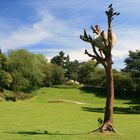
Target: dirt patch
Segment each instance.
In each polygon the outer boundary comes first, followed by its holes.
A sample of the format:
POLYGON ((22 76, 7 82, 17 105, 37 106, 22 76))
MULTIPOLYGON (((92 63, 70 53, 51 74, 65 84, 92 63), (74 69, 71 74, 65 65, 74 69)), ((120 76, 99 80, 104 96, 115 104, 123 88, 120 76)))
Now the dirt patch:
POLYGON ((53 101, 48 101, 48 103, 62 103, 64 101, 58 100, 51 100, 53 101))

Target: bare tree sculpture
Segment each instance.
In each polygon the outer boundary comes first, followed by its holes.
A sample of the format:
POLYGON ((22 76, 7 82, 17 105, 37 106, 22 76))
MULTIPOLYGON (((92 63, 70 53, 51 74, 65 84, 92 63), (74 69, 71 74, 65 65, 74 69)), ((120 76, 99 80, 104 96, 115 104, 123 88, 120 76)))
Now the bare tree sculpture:
POLYGON ((80 37, 82 40, 87 42, 91 44, 92 45, 93 53, 94 54, 90 54, 87 50, 85 50, 85 54, 86 54, 93 59, 91 60, 96 60, 96 65, 101 64, 102 64, 105 69, 106 73, 107 83, 107 95, 105 111, 104 119, 103 124, 98 130, 102 132, 108 131, 112 131, 115 132, 113 128, 113 113, 114 95, 114 83, 113 76, 112 63, 113 65, 112 56, 112 49, 116 39, 115 35, 112 31, 112 21, 114 16, 117 16, 121 13, 115 12, 114 11, 113 7, 112 9, 112 5, 113 4, 109 5, 108 10, 105 12, 107 16, 108 20, 108 32, 101 31, 100 27, 97 25, 93 27, 93 25, 91 28, 96 35, 97 36, 93 38, 89 35, 87 35, 85 28, 84 31, 84 35, 80 35, 80 37))

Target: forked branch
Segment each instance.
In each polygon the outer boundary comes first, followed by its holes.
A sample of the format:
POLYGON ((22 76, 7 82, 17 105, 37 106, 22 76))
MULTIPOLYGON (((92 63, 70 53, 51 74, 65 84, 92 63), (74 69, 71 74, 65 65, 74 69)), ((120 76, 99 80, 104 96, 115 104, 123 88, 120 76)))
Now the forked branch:
POLYGON ((91 26, 91 29, 94 31, 92 32, 98 35, 101 33, 101 30, 99 26, 100 25, 94 25, 96 26, 91 26))
POLYGON ((85 49, 85 54, 87 54, 90 58, 91 56, 92 60, 96 59, 97 61, 97 57, 96 56, 91 54, 86 50, 85 49))
MULTIPOLYGON (((82 35, 80 35, 80 39, 81 39, 86 42, 90 43, 92 45, 93 53, 96 55, 93 55, 87 52, 87 50, 85 50, 85 54, 86 54, 90 57, 92 57, 92 60, 95 60, 95 58, 98 63, 103 63, 101 64, 105 65, 104 59, 102 55, 100 56, 99 52, 98 52, 94 43, 94 38, 93 38, 89 35, 87 33, 85 29, 84 30, 84 34, 82 35)), ((99 26, 97 25, 93 26, 90 28, 94 31, 92 32, 98 35, 101 34, 101 30, 99 26)))
POLYGON ((84 30, 84 35, 80 35, 80 39, 82 39, 84 41, 91 43, 92 42, 92 38, 89 34, 88 36, 85 29, 84 30))

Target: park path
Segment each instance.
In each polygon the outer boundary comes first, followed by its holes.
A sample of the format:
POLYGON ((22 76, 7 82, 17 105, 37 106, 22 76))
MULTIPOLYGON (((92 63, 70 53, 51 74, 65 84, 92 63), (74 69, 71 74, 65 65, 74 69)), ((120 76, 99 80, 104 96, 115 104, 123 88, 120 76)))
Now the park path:
POLYGON ((83 104, 87 104, 87 103, 75 101, 71 100, 59 99, 57 100, 51 100, 47 102, 50 103, 57 103, 66 102, 73 103, 81 105, 83 104))
POLYGON ((86 103, 81 102, 70 100, 60 99, 60 101, 65 102, 73 103, 78 104, 88 104, 86 103))

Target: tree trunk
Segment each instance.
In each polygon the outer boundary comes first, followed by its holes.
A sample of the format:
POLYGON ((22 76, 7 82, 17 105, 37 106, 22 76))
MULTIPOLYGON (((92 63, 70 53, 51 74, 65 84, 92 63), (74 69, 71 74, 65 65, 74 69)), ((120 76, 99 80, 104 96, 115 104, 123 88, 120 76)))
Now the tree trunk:
MULTIPOLYGON (((103 131, 101 132, 107 131, 111 131, 115 132, 113 128, 113 113, 114 95, 114 81, 113 77, 112 62, 112 57, 111 53, 113 46, 113 39, 112 24, 113 16, 117 16, 121 13, 115 12, 112 6, 112 4, 111 3, 108 7, 108 10, 105 12, 107 16, 108 20, 108 31, 107 42, 104 36, 104 31, 101 32, 101 31, 98 25, 97 25, 93 27, 92 25, 91 29, 94 31, 92 32, 97 34, 97 35, 101 34, 103 39, 102 41, 104 42, 105 46, 105 47, 102 51, 102 53, 101 54, 101 49, 100 51, 99 49, 100 55, 96 49, 96 48, 100 48, 96 46, 94 42, 95 41, 94 39, 96 38, 92 38, 89 34, 88 36, 85 29, 84 30, 84 35, 80 35, 80 38, 84 41, 91 43, 94 55, 91 54, 86 51, 88 50, 85 50, 85 54, 86 54, 90 57, 92 57, 92 60, 96 60, 97 62, 97 64, 99 64, 101 63, 104 67, 106 71, 107 83, 107 95, 105 111, 104 121, 102 126, 98 129, 94 131, 103 131), (103 52, 104 55, 102 55, 103 52)), ((102 43, 101 41, 100 43, 102 43)))
POLYGON ((107 82, 107 94, 106 105, 105 109, 104 122, 101 128, 101 131, 113 131, 114 133, 113 124, 113 112, 114 96, 114 83, 113 76, 112 63, 110 62, 108 62, 108 64, 106 68, 105 67, 106 72, 107 82))

